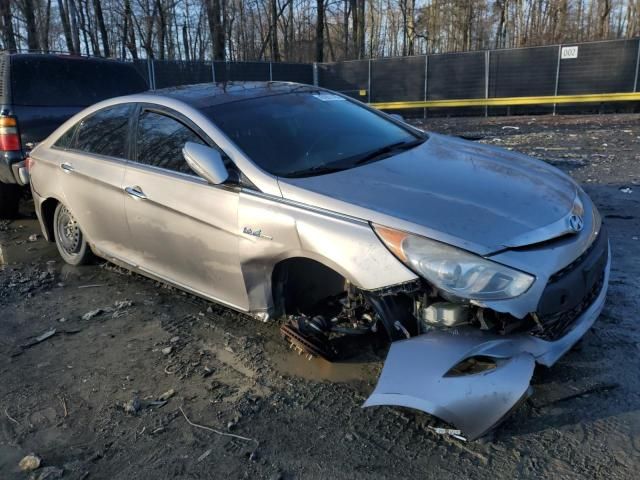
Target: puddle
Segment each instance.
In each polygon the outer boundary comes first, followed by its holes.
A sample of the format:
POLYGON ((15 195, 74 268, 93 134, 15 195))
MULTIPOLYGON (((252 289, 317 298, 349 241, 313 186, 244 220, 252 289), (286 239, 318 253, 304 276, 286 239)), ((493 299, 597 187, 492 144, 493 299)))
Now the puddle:
POLYGON ((310 361, 303 355, 299 355, 291 350, 274 352, 270 353, 270 360, 276 370, 283 374, 300 377, 310 380, 325 380, 335 382, 348 382, 365 379, 371 376, 371 372, 376 363, 372 362, 329 362, 321 358, 314 357, 310 361))

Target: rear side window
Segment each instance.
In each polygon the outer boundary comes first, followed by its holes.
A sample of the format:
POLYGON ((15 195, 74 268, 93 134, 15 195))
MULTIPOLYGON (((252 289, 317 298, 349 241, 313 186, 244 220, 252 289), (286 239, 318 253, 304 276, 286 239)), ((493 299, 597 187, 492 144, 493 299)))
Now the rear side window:
POLYGON ((69 148, 75 132, 77 127, 77 123, 70 128, 54 143, 54 147, 65 149, 69 148))
POLYGON ((189 141, 205 145, 207 144, 191 129, 177 120, 165 115, 150 111, 143 111, 138 121, 137 148, 137 161, 143 164, 150 165, 184 173, 193 173, 184 159, 182 152, 185 143, 189 141))
POLYGON ((81 121, 77 127, 77 131, 74 142, 73 149, 91 153, 120 158, 127 158, 127 146, 128 124, 133 105, 131 104, 125 104, 106 108, 98 111, 81 121))
POLYGON ((13 55, 11 59, 10 75, 12 103, 17 105, 85 107, 105 99, 141 92, 148 89, 145 81, 135 69, 133 65, 116 61, 68 57, 49 55, 13 55))

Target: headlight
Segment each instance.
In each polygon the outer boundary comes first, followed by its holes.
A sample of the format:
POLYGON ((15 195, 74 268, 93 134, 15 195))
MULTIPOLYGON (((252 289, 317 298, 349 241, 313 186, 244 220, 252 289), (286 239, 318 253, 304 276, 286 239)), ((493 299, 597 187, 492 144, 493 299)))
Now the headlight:
POLYGON ((440 242, 386 227, 374 225, 374 229, 390 251, 410 268, 441 290, 462 298, 477 300, 495 300, 512 298, 522 294, 531 286, 535 277, 440 242))

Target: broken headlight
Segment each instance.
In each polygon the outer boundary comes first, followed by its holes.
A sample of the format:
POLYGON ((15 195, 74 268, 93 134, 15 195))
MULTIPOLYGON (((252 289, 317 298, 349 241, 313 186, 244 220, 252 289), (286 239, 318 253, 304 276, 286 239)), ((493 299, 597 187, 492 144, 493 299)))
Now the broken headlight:
POLYGON ((531 285, 536 277, 494 262, 460 249, 427 238, 374 224, 375 231, 392 253, 415 272, 443 291, 462 298, 481 301, 513 298, 524 293, 531 285))

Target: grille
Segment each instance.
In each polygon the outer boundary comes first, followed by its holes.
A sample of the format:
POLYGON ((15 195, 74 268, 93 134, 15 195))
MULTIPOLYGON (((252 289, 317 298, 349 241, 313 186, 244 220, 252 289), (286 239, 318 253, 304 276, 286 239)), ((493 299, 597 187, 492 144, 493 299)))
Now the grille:
POLYGON ((561 279, 572 271, 582 263, 594 250, 599 244, 600 238, 592 243, 583 253, 567 266, 555 273, 549 278, 549 283, 554 283, 561 279))
POLYGON ((540 317, 538 317, 544 329, 542 332, 534 332, 533 334, 540 338, 551 341, 556 340, 560 338, 569 331, 575 320, 589 308, 595 300, 603 287, 604 281, 604 272, 602 272, 598 280, 593 286, 589 292, 578 305, 570 310, 540 317))
POLYGON ((574 323, 593 303, 604 286, 605 270, 608 258, 608 245, 606 232, 603 227, 598 237, 588 249, 571 263, 550 277, 539 304, 537 313, 539 322, 543 327, 542 331, 533 331, 533 335, 548 340, 555 340, 561 337, 569 331, 574 323))

